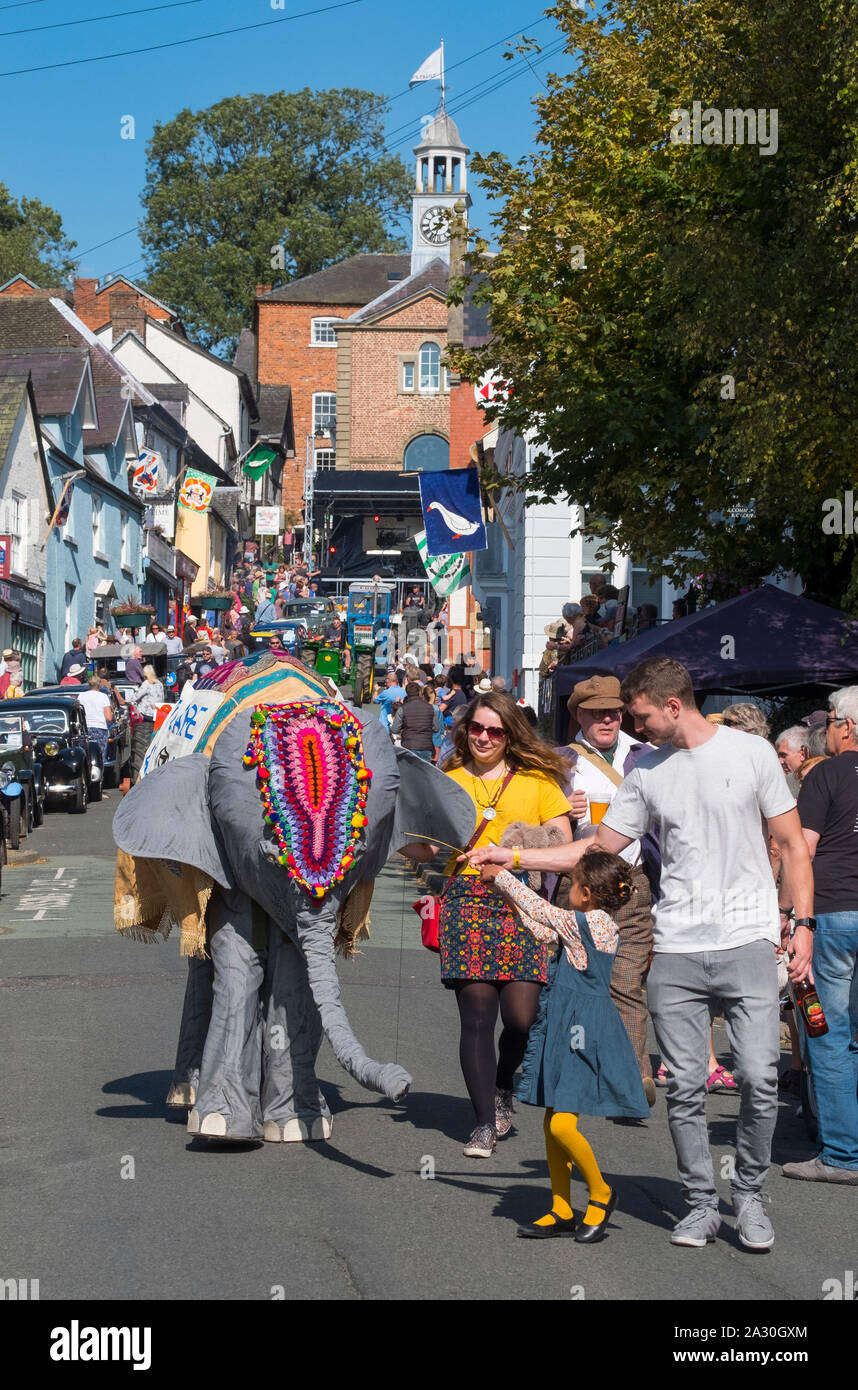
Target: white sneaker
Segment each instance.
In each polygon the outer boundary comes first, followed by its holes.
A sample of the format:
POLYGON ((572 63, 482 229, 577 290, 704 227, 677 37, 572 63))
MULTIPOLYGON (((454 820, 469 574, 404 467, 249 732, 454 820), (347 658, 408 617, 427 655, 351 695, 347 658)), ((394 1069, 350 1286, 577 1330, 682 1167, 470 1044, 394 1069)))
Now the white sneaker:
POLYGON ((774 1245, 774 1231, 765 1206, 772 1200, 766 1192, 740 1194, 732 1199, 737 1219, 737 1232, 742 1245, 751 1250, 768 1250, 774 1245))

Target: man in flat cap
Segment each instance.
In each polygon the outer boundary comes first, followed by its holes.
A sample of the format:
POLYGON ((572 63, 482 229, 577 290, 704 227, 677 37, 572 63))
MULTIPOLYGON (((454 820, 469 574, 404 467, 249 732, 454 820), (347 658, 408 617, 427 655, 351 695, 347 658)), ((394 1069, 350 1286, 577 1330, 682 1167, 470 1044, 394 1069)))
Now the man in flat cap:
MULTIPOLYGON (((567 703, 573 726, 578 730, 569 748, 575 759, 571 792, 585 792, 588 804, 585 813, 577 819, 574 840, 595 835, 596 826, 624 778, 651 747, 632 738, 620 728, 624 707, 620 694, 620 682, 613 676, 596 676, 575 685, 567 703)), ((645 988, 653 944, 652 885, 657 886, 660 863, 655 843, 647 838, 633 841, 621 854, 630 866, 633 892, 629 902, 614 915, 621 932, 611 978, 611 994, 634 1047, 647 1099, 652 1107, 657 1096, 646 1042, 648 1015, 645 988)))

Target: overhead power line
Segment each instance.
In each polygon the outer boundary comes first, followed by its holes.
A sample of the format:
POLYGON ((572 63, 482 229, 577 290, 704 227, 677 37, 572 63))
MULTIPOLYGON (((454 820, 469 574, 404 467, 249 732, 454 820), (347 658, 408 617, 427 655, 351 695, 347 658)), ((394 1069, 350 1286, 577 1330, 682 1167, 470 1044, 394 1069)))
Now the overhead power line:
POLYGON ((10 31, 0 31, 0 37, 5 37, 45 32, 51 30, 82 25, 135 15, 154 13, 161 10, 183 7, 203 3, 203 0, 172 0, 168 3, 75 20, 70 20, 10 31))
POLYGON ((46 71, 106 61, 121 57, 138 55, 192 44, 216 38, 268 28, 279 24, 334 11, 364 3, 367 0, 339 0, 339 2, 271 20, 263 21, 197 36, 85 58, 72 59, 25 68, 12 69, 0 72, 0 78, 46 71))

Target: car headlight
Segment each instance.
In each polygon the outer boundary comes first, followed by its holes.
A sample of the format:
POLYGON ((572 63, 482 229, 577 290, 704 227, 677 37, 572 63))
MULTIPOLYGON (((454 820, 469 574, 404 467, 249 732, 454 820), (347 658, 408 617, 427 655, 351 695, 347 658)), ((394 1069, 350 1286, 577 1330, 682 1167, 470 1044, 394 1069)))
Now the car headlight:
POLYGON ((10 760, 0 766, 0 772, 10 775, 14 774, 15 770, 15 765, 10 760))
POLYGON ((55 742, 47 742, 44 746, 44 751, 47 756, 52 757, 57 755, 60 750, 59 744, 55 742))

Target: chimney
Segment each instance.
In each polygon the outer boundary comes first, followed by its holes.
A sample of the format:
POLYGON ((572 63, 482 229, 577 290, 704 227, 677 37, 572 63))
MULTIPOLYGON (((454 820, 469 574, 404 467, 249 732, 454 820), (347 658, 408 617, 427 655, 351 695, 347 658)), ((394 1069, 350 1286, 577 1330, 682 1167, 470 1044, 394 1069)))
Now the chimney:
POLYGON ((96 295, 98 284, 98 279, 76 278, 74 282, 74 311, 81 320, 92 330, 102 326, 99 320, 99 312, 96 301, 96 295))
POLYGON ((255 288, 255 293, 257 297, 266 294, 271 291, 272 287, 270 284, 257 284, 255 288))
POLYGON ((110 318, 112 330, 112 343, 116 343, 123 334, 130 330, 136 332, 145 342, 145 327, 146 313, 139 303, 139 296, 135 290, 117 287, 110 295, 110 318))

